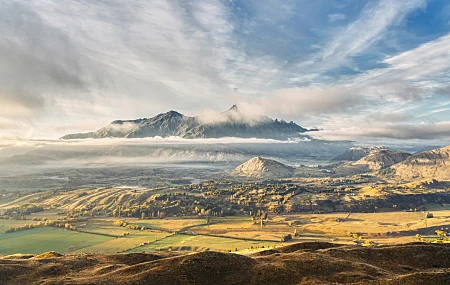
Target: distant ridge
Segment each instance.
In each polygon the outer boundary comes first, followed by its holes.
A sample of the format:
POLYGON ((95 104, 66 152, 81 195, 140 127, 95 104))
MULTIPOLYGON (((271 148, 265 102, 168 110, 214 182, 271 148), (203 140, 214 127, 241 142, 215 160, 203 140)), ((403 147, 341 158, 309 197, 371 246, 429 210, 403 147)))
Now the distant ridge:
POLYGON ((208 120, 203 116, 190 117, 173 110, 166 113, 159 114, 154 117, 132 120, 117 120, 112 122, 108 125, 94 132, 70 134, 63 136, 61 139, 112 138, 136 138, 153 137, 157 136, 164 137, 176 136, 189 139, 202 138, 217 138, 228 137, 280 139, 284 140, 301 136, 300 134, 309 131, 298 125, 292 121, 288 123, 283 120, 272 119, 266 116, 251 117, 240 111, 237 105, 233 105, 231 108, 221 113, 216 114, 212 120, 208 120))
POLYGON ((373 171, 377 171, 393 165, 403 161, 408 158, 411 154, 386 148, 384 149, 379 149, 370 153, 364 157, 353 163, 353 165, 366 165, 369 169, 373 171))
POLYGON ((382 150, 386 150, 389 148, 382 146, 375 146, 361 147, 355 146, 357 147, 352 147, 342 154, 337 156, 331 160, 336 161, 357 161, 370 154, 371 153, 377 152, 382 150))
POLYGON ((431 150, 412 155, 402 162, 395 165, 391 166, 390 170, 399 178, 408 180, 430 178, 438 180, 450 180, 450 145, 445 147, 431 150))

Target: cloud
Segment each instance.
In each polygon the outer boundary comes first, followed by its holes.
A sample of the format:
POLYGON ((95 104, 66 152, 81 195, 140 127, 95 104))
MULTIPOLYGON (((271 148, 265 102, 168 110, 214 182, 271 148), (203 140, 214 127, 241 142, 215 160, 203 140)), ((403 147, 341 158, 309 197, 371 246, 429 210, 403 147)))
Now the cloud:
POLYGON ((47 105, 52 103, 52 98, 48 95, 69 96, 81 92, 87 93, 90 71, 81 68, 82 54, 75 50, 73 41, 64 33, 46 24, 38 14, 20 2, 10 1, 0 1, 0 107, 0 114, 5 117, 16 118, 28 118, 44 110, 47 105))
POLYGON ((409 13, 417 9, 425 7, 426 1, 422 0, 395 1, 381 0, 374 6, 369 5, 364 8, 357 20, 349 24, 345 29, 338 33, 324 49, 321 58, 322 61, 335 64, 344 62, 348 57, 356 55, 365 50, 371 45, 382 37, 384 32, 392 25, 401 23, 405 17, 409 13))
POLYGON ((430 123, 423 122, 420 124, 396 123, 391 123, 383 124, 379 122, 374 124, 369 124, 364 127, 352 127, 330 130, 326 130, 316 133, 308 133, 312 136, 320 138, 333 139, 345 139, 356 140, 376 138, 397 139, 419 139, 421 140, 450 139, 450 121, 442 121, 444 122, 430 123))
POLYGON ((426 117, 430 115, 443 112, 447 112, 450 111, 450 108, 438 108, 440 109, 436 109, 431 111, 424 114, 421 114, 416 116, 417 118, 426 117))
POLYGON ((206 121, 217 121, 216 112, 235 102, 248 117, 257 118, 263 114, 327 128, 339 129, 349 124, 364 129, 364 125, 355 121, 362 120, 410 124, 418 124, 416 116, 405 113, 388 114, 390 110, 412 106, 429 110, 428 105, 449 94, 450 78, 450 34, 442 36, 442 31, 427 35, 426 39, 415 34, 406 51, 384 48, 387 37, 408 29, 409 14, 425 12, 426 0, 387 1, 382 0, 350 9, 317 3, 311 4, 290 1, 282 5, 269 1, 254 1, 243 3, 215 0, 183 1, 145 0, 103 1, 60 1, 42 0, 16 1, 0 0, 0 130, 4 137, 58 137, 67 133, 95 130, 113 120, 147 117, 172 109, 188 114, 202 113, 206 121))
POLYGON ((331 23, 338 22, 336 21, 341 21, 347 19, 346 15, 340 13, 337 13, 333 14, 328 14, 328 21, 331 23))
MULTIPOLYGON (((343 28, 334 28, 329 29, 330 35, 319 48, 317 52, 309 56, 307 60, 304 60, 295 65, 297 74, 291 78, 301 78, 303 74, 309 75, 314 74, 315 76, 304 83, 324 80, 329 72, 337 69, 348 68, 358 71, 358 65, 353 63, 353 59, 365 53, 372 48, 387 35, 387 31, 393 27, 401 25, 405 19, 407 15, 416 10, 425 7, 427 1, 423 0, 393 1, 385 0, 381 0, 377 2, 371 2, 364 7, 355 21, 351 22, 343 28)), ((329 19, 342 17, 337 14, 329 19)))
POLYGON ((347 88, 344 86, 333 86, 323 87, 315 86, 313 87, 291 88, 281 89, 269 95, 252 100, 241 102, 239 104, 244 112, 263 114, 271 114, 279 116, 301 117, 313 114, 322 114, 339 113, 354 110, 363 102, 364 98, 358 95, 359 91, 355 88, 347 88))

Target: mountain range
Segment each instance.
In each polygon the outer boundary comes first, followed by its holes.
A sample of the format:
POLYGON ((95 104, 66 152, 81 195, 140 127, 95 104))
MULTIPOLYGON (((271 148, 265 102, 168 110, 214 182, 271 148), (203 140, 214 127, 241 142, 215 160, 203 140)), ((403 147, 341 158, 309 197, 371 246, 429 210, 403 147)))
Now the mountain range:
POLYGON ((175 136, 189 139, 206 138, 215 138, 230 137, 249 138, 286 139, 298 137, 303 133, 309 130, 298 125, 292 121, 288 123, 283 120, 273 119, 266 116, 259 116, 253 117, 249 116, 243 112, 234 104, 231 108, 224 112, 215 114, 212 116, 187 116, 175 111, 171 111, 154 116, 156 117, 131 120, 117 120, 112 122, 108 125, 94 132, 70 134, 64 136, 60 139, 112 138, 123 138, 168 137, 175 136))

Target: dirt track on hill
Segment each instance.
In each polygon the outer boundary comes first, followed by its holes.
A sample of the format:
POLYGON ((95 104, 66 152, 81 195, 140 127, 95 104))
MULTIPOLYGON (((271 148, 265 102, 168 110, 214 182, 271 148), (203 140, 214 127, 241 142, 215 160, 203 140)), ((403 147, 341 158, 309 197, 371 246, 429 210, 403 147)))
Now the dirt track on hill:
POLYGON ((0 284, 10 285, 15 284, 40 284, 44 285, 69 284, 85 285, 90 284, 132 284, 181 284, 246 284, 269 285, 280 284, 286 285, 309 284, 384 284, 397 285, 450 284, 450 245, 413 244, 375 247, 363 247, 314 242, 295 244, 246 256, 231 253, 203 252, 188 255, 164 254, 147 254, 141 253, 133 254, 60 256, 48 258, 31 258, 27 256, 20 258, 5 257, 0 260, 0 284))

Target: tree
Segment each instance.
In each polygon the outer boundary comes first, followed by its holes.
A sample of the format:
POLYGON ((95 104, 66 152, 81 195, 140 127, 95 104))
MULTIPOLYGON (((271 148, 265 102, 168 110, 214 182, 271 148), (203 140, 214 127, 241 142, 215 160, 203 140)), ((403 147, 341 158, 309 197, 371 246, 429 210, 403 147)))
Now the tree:
POLYGON ((144 212, 142 212, 141 217, 142 220, 144 220, 146 216, 144 212))

